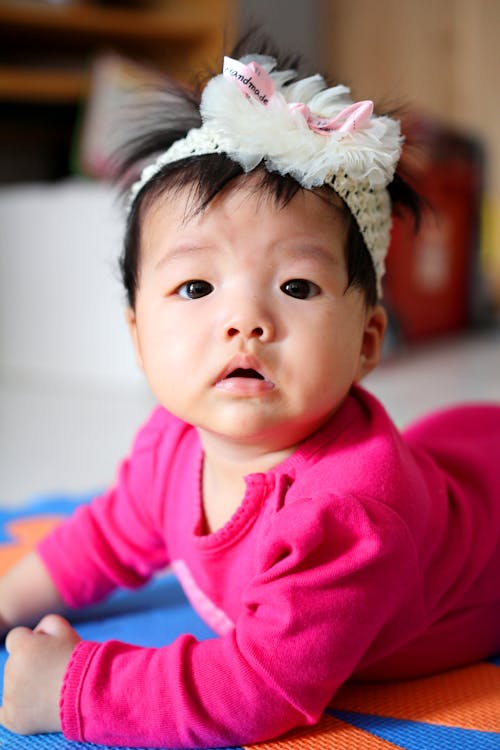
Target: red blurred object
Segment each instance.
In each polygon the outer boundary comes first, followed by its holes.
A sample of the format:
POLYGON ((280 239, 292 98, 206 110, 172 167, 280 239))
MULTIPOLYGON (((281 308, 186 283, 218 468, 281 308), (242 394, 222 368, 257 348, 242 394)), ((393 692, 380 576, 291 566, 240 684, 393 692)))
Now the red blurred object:
POLYGON ((405 121, 403 129, 411 146, 405 147, 402 160, 405 171, 411 175, 410 181, 423 198, 427 206, 424 210, 420 230, 415 234, 413 222, 406 217, 395 217, 391 242, 387 261, 387 275, 385 281, 385 296, 397 332, 406 341, 416 341, 465 328, 471 321, 474 289, 478 276, 480 209, 482 186, 482 150, 477 141, 464 135, 452 132, 427 119, 413 117, 405 121))

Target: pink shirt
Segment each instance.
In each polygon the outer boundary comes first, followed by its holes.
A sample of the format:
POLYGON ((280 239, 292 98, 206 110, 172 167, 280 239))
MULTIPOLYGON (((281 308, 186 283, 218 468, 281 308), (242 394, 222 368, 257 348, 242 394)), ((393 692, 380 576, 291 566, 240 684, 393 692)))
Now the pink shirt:
POLYGON ((194 606, 220 636, 202 643, 185 634, 166 647, 148 649, 115 642, 82 642, 76 647, 66 673, 61 700, 62 725, 66 738, 107 744, 186 748, 242 744, 272 738, 298 725, 316 722, 339 686, 350 677, 387 678, 424 674, 482 658, 500 649, 500 484, 499 480, 500 406, 465 407, 432 416, 400 435, 379 403, 363 389, 356 387, 333 419, 281 464, 265 474, 249 475, 245 497, 232 519, 218 532, 205 535, 200 487, 202 451, 196 430, 159 408, 140 431, 129 459, 122 464, 116 486, 77 513, 39 545, 40 553, 67 605, 78 607, 100 599, 117 586, 137 587, 168 563, 172 563, 194 606))

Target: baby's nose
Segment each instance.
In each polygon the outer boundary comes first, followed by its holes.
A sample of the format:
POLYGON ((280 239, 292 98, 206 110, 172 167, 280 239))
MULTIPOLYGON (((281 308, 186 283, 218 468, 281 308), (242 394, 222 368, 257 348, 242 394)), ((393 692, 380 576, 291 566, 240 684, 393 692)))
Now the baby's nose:
POLYGON ((272 340, 275 334, 275 327, 271 315, 263 312, 258 313, 255 311, 249 311, 233 316, 227 321, 225 328, 225 339, 232 339, 239 336, 246 340, 255 339, 264 342, 272 340))
POLYGON ((265 326, 257 326, 248 333, 245 332, 245 327, 241 325, 239 327, 231 326, 227 329, 227 337, 231 338, 241 334, 249 338, 262 338, 265 334, 265 326))

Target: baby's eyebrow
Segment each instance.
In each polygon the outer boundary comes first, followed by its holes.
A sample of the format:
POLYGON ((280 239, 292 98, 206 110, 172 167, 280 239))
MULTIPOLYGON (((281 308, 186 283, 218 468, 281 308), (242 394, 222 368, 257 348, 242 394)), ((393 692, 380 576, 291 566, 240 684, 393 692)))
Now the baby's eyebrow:
POLYGON ((155 268, 158 269, 162 268, 181 259, 195 257, 199 255, 207 253, 208 247, 194 244, 186 244, 174 247, 173 249, 168 249, 155 264, 155 268))
POLYGON ((296 247, 287 248, 286 254, 290 259, 305 260, 313 260, 324 263, 337 263, 342 259, 337 258, 335 253, 329 251, 325 248, 319 245, 309 244, 306 242, 296 247))
MULTIPOLYGON (((336 264, 341 260, 336 257, 335 253, 329 251, 328 249, 305 238, 300 240, 296 246, 286 243, 283 247, 280 242, 277 246, 269 248, 270 253, 283 256, 291 262, 299 260, 308 261, 312 260, 321 263, 336 264)), ((213 246, 186 242, 173 247, 166 250, 155 264, 155 269, 159 270, 180 260, 197 258, 197 256, 202 256, 206 259, 211 253, 218 252, 217 248, 213 246)))

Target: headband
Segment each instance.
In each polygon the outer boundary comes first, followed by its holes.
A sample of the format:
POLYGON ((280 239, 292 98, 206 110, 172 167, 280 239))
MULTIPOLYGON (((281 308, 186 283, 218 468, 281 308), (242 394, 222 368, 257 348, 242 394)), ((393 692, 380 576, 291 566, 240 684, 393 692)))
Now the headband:
POLYGON ((386 188, 393 178, 402 147, 399 122, 389 117, 374 115, 372 101, 352 102, 349 88, 340 84, 328 89, 322 76, 316 75, 298 80, 295 70, 277 70, 275 58, 261 55, 249 55, 237 60, 225 57, 223 73, 212 78, 204 88, 200 105, 202 125, 189 131, 185 137, 175 142, 151 164, 146 166, 130 191, 130 206, 142 189, 165 165, 187 157, 213 153, 225 153, 248 173, 262 162, 267 170, 290 176, 306 189, 328 185, 343 199, 354 216, 372 259, 380 295, 391 228, 391 201, 386 188))

